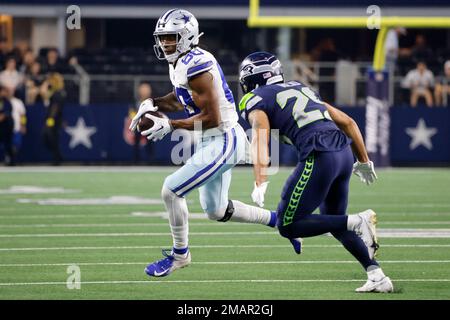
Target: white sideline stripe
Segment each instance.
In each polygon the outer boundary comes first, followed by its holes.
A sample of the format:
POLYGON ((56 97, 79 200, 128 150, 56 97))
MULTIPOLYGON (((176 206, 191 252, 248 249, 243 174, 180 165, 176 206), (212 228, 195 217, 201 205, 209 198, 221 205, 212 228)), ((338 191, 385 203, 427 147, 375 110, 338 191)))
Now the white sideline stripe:
MULTIPOLYGON (((103 223, 91 224, 87 223, 87 224, 82 223, 78 224, 10 224, 0 225, 0 228, 55 228, 59 227, 64 228, 91 227, 134 227, 157 226, 161 226, 165 227, 168 225, 167 222, 163 222, 159 223, 117 223, 101 224, 103 223)), ((402 221, 390 221, 378 224, 385 225, 441 225, 450 224, 450 221, 434 221, 422 222, 416 221, 412 222, 402 221)), ((249 225, 236 222, 228 222, 225 224, 218 224, 214 222, 192 222, 188 224, 191 226, 202 226, 221 227, 226 226, 241 227, 245 227, 249 225)))
MULTIPOLYGON (((35 247, 13 248, 0 248, 0 252, 3 251, 54 251, 77 250, 114 250, 145 249, 159 249, 168 247, 166 243, 165 245, 141 246, 87 246, 65 247, 35 247)), ((247 248, 290 248, 288 244, 284 245, 191 245, 188 247, 197 249, 218 248, 222 249, 247 248)), ((450 244, 416 244, 418 245, 410 244, 383 244, 382 247, 385 248, 389 247, 394 248, 450 248, 450 244)), ((342 248, 342 245, 308 245, 307 248, 342 248)))
POLYGON ((141 172, 145 173, 166 172, 171 172, 175 171, 179 167, 175 166, 166 167, 162 166, 145 167, 133 166, 91 166, 87 167, 83 166, 68 166, 62 167, 40 166, 29 166, 25 167, 15 167, 17 168, 0 167, 0 172, 5 173, 17 173, 15 172, 24 173, 74 173, 91 172, 106 173, 129 172, 141 172))
MULTIPOLYGON (((170 236, 171 234, 167 232, 142 232, 138 233, 59 233, 29 234, 0 234, 0 238, 53 238, 76 237, 128 237, 161 236, 170 236)), ((413 237, 424 238, 450 238, 450 229, 388 229, 386 228, 377 230, 378 237, 409 238, 413 237)), ((275 231, 246 231, 242 232, 191 232, 190 235, 203 236, 219 235, 224 236, 251 235, 268 235, 270 234, 275 235, 279 233, 275 231)))
MULTIPOLYGON (((329 261, 305 260, 303 261, 220 261, 198 262, 192 262, 192 264, 199 265, 229 265, 252 264, 358 264, 358 261, 354 260, 331 260, 329 261)), ((52 266, 65 266, 69 265, 86 266, 109 265, 145 265, 149 263, 148 261, 146 262, 84 262, 80 263, 76 262, 60 263, 42 263, 20 264, 0 264, 0 267, 29 267, 52 266)), ((378 262, 385 264, 416 264, 439 263, 450 263, 450 260, 388 260, 382 261, 378 260, 378 262)))
MULTIPOLYGON (((69 165, 60 167, 48 166, 30 166, 12 167, 0 167, 0 172, 10 173, 11 172, 47 172, 51 173, 58 172, 73 172, 77 173, 82 172, 106 172, 110 173, 121 172, 158 172, 162 171, 167 172, 167 171, 174 172, 179 166, 122 166, 104 166, 100 165, 90 166, 75 166, 69 165)), ((430 167, 416 168, 395 168, 390 167, 386 168, 378 168, 377 171, 386 173, 399 172, 413 174, 424 174, 445 172, 447 169, 430 167)), ((278 168, 279 171, 284 172, 291 172, 296 168, 292 166, 283 166, 278 168)), ((232 170, 253 172, 251 167, 237 166, 232 170)), ((395 177, 396 179, 400 177, 395 177)))
MULTIPOLYGON (((211 280, 128 280, 106 281, 85 281, 73 283, 82 285, 91 284, 141 284, 164 283, 305 283, 328 282, 363 282, 367 279, 230 279, 216 280, 211 280)), ((0 283, 0 286, 20 286, 43 285, 62 285, 67 286, 66 282, 18 282, 14 283, 0 283)), ((450 279, 391 279, 395 282, 449 282, 450 279)))

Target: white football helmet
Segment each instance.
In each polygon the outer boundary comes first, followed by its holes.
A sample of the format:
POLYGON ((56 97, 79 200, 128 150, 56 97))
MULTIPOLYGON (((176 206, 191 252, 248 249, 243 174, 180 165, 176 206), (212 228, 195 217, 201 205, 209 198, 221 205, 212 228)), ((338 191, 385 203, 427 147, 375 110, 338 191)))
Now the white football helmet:
POLYGON ((199 34, 199 25, 197 19, 189 11, 181 9, 171 9, 164 13, 158 20, 154 31, 155 43, 154 48, 157 58, 161 60, 166 60, 170 63, 175 62, 180 55, 190 50, 194 46, 198 45, 200 36, 204 33, 199 34), (176 49, 174 53, 166 54, 162 48, 162 44, 159 37, 160 35, 176 35, 176 49))

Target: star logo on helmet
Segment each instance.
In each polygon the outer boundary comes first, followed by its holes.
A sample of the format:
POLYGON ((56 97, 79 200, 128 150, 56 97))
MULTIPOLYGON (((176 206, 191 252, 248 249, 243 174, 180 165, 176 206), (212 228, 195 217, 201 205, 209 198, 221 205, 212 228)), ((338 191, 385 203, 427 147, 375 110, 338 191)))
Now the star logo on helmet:
POLYGON ((182 16, 176 19, 183 20, 184 20, 184 22, 185 24, 189 22, 190 20, 190 16, 183 14, 182 15, 182 16))

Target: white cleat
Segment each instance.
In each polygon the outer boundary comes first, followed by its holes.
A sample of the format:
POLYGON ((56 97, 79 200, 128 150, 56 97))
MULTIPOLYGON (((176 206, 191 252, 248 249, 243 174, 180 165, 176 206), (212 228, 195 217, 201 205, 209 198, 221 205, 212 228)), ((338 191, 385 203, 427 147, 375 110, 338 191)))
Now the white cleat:
POLYGON ((361 287, 356 289, 355 291, 359 293, 367 293, 371 292, 384 293, 390 293, 394 290, 392 282, 389 277, 385 276, 381 280, 377 281, 369 280, 361 287))
POLYGON ((362 239, 366 245, 368 249, 369 256, 372 260, 375 257, 379 246, 376 233, 376 226, 377 220, 376 213, 370 209, 365 211, 358 214, 361 219, 361 224, 354 230, 362 239))

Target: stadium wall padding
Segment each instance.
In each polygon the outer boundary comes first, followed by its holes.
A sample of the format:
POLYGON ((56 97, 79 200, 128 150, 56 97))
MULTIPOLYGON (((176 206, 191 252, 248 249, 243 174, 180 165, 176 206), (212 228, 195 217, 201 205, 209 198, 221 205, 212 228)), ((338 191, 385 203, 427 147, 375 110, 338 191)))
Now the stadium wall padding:
MULTIPOLYGON (((131 135, 127 129, 129 122, 127 105, 117 104, 83 106, 75 105, 66 105, 64 109, 64 123, 60 133, 60 143, 64 161, 68 162, 89 164, 110 163, 133 163, 134 159, 133 146, 126 142, 131 140, 131 135), (83 135, 79 136, 78 144, 69 145, 75 138, 68 133, 68 128, 77 128, 77 123, 81 133, 89 132, 88 139, 82 139, 83 135)), ((392 107, 390 111, 391 119, 390 151, 392 165, 443 164, 450 165, 450 108, 433 108, 419 107, 414 109, 407 107, 392 107)), ((27 134, 24 136, 22 146, 18 155, 18 162, 29 163, 41 163, 51 161, 51 154, 45 147, 43 143, 42 134, 46 111, 43 105, 27 106, 27 134)), ((138 151, 141 162, 150 164, 171 165, 171 155, 172 149, 179 141, 171 141, 171 137, 167 136, 162 141, 141 146, 138 151)), ((365 129, 365 107, 348 107, 340 109, 355 119, 364 135, 365 129)), ((296 152, 290 145, 280 145, 280 164, 285 165, 292 165, 296 163, 296 152)), ((174 118, 184 118, 184 113, 180 112, 170 115, 174 118)), ((247 124, 240 120, 244 127, 248 128, 247 124)))

